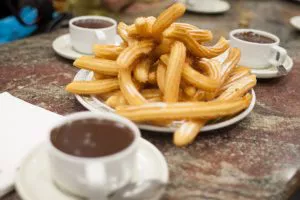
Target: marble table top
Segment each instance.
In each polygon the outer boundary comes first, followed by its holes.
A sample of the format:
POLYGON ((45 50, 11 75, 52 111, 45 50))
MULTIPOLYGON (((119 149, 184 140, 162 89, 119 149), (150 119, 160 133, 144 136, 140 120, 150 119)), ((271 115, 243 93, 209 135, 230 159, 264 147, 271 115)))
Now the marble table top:
MULTIPOLYGON (((300 13, 300 5, 286 0, 262 1, 235 1, 230 1, 232 9, 224 15, 201 15, 193 13, 187 13, 181 20, 201 27, 211 29, 217 38, 221 35, 227 36, 229 31, 238 27, 241 16, 247 13, 252 16, 249 22, 250 27, 264 30, 277 34, 281 39, 281 45, 285 47, 294 61, 294 69, 285 77, 267 80, 259 80, 255 89, 257 96, 257 103, 252 113, 242 122, 220 130, 200 134, 193 144, 184 148, 176 148, 172 143, 172 135, 150 132, 143 132, 143 137, 150 141, 162 151, 167 160, 170 171, 170 182, 163 200, 190 200, 209 199, 213 200, 236 199, 244 200, 257 199, 287 199, 299 185, 300 177, 297 172, 300 162, 300 34, 289 25, 289 18, 300 13)), ((52 41, 58 36, 67 32, 65 28, 52 33, 39 35, 5 45, 0 46, 0 92, 7 91, 16 96, 33 104, 63 115, 79 111, 85 110, 75 99, 73 95, 68 93, 64 90, 65 85, 71 81, 78 69, 74 68, 71 61, 62 58, 55 54, 51 47, 52 41)), ((20 200, 16 192, 12 192, 2 199, 5 200, 20 200)), ((130 23, 135 16, 120 16, 125 21, 130 23)))

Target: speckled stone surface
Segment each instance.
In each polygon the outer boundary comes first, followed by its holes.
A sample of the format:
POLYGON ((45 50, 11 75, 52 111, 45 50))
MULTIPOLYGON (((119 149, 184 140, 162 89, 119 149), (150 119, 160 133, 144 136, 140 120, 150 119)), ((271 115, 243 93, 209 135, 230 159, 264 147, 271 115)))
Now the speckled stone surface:
MULTIPOLYGON (((207 199, 212 200, 237 199, 241 200, 260 199, 276 200, 287 199, 300 182, 300 176, 296 172, 300 165, 300 41, 300 32, 295 31, 288 23, 290 17, 300 13, 300 5, 287 1, 231 1, 232 9, 224 15, 201 15, 190 13, 186 14, 182 20, 202 27, 211 29, 216 36, 227 35, 230 30, 238 27, 239 18, 241 13, 251 11, 253 19, 250 23, 250 27, 273 32, 281 38, 282 44, 294 61, 294 68, 288 76, 278 79, 260 80, 255 90, 257 95, 257 104, 249 117, 237 124, 220 130, 201 134, 193 144, 185 148, 176 148, 172 143, 171 135, 157 133, 143 132, 143 136, 157 146, 163 153, 167 159, 170 171, 170 180, 164 200, 194 200, 207 199)), ((33 37, 6 45, 0 46, 0 91, 7 91, 16 96, 33 104, 63 115, 85 109, 75 100, 74 96, 64 91, 64 86, 71 81, 77 71, 72 65, 72 62, 56 55, 51 48, 51 41, 68 30, 60 30, 53 33, 33 37)), ((12 192, 2 199, 5 200, 20 200, 16 193, 12 192)), ((125 21, 132 22, 133 16, 122 16, 125 21)))

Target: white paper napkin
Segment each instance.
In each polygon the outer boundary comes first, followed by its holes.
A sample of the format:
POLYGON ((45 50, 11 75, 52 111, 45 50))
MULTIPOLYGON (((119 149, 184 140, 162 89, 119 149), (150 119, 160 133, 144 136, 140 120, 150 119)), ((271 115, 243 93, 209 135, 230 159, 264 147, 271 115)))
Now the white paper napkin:
POLYGON ((13 189, 14 179, 16 170, 22 160, 35 146, 44 141, 47 137, 47 132, 52 124, 59 120, 62 116, 33 105, 15 97, 6 92, 0 94, 0 197, 6 193, 13 189))

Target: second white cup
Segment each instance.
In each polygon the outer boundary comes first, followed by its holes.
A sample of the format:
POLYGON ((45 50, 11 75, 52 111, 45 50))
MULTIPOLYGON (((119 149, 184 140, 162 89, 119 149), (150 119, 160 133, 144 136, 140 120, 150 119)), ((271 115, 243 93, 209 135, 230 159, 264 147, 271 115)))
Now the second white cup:
POLYGON ((241 58, 239 64, 246 67, 259 69, 262 68, 267 68, 271 66, 277 66, 283 64, 287 57, 287 53, 285 49, 279 46, 280 40, 278 37, 270 33, 263 31, 252 29, 238 29, 231 31, 229 35, 230 39, 230 45, 233 47, 238 47, 241 51, 241 58), (250 32, 262 36, 269 38, 275 42, 269 43, 263 43, 251 42, 237 38, 236 34, 242 33, 250 32))

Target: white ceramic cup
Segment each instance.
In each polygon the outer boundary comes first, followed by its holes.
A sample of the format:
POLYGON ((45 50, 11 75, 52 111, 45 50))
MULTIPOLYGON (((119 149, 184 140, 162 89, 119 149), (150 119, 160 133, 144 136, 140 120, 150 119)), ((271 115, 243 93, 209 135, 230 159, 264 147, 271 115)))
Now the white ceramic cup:
POLYGON ((79 52, 81 53, 88 54, 92 54, 92 48, 94 44, 115 44, 116 42, 116 38, 117 34, 116 31, 117 23, 114 19, 106 17, 100 16, 82 16, 80 17, 76 17, 70 20, 69 23, 69 30, 71 39, 71 43, 74 49, 79 52), (112 26, 111 26, 104 28, 95 29, 89 28, 85 28, 74 25, 74 22, 80 20, 97 20, 106 21, 112 23, 112 26))
POLYGON ((263 68, 267 68, 271 66, 277 66, 283 64, 287 57, 287 53, 285 49, 279 46, 280 40, 278 37, 270 33, 263 31, 252 29, 237 29, 230 32, 229 36, 230 40, 230 45, 233 47, 238 47, 241 51, 241 58, 239 64, 246 67, 259 69, 263 68), (241 40, 233 35, 244 32, 252 32, 272 39, 276 42, 272 43, 257 43, 241 40))
POLYGON ((132 179, 136 169, 136 154, 140 137, 140 131, 134 123, 120 116, 110 113, 103 113, 81 112, 67 116, 62 120, 53 126, 48 135, 49 135, 47 143, 49 160, 52 179, 57 186, 63 190, 74 195, 91 199, 105 199, 109 193, 129 183, 132 179), (74 121, 84 119, 89 119, 94 118, 101 120, 108 120, 123 124, 131 130, 134 137, 133 142, 123 150, 111 155, 93 158, 79 157, 67 154, 61 151, 54 146, 51 141, 51 131, 55 128, 74 121))

